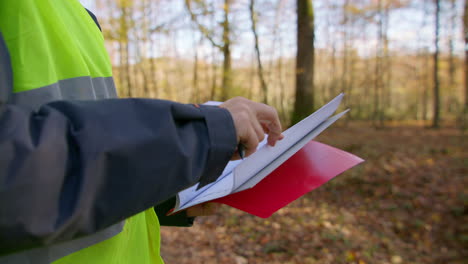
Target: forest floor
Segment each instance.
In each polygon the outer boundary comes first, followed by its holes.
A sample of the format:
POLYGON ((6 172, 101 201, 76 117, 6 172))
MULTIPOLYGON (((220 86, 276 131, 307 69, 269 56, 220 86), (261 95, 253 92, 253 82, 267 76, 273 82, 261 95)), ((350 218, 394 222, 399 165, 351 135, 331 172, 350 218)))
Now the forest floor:
POLYGON ((347 127, 335 126, 325 131, 317 140, 353 153, 363 158, 367 161, 344 173, 328 183, 292 203, 265 220, 226 206, 221 207, 217 216, 199 217, 192 228, 162 227, 162 246, 161 253, 167 264, 204 263, 241 264, 264 263, 306 263, 392 263, 468 263, 468 133, 463 134, 455 128, 429 129, 416 125, 395 125, 382 129, 375 129, 367 124, 350 123, 347 127))

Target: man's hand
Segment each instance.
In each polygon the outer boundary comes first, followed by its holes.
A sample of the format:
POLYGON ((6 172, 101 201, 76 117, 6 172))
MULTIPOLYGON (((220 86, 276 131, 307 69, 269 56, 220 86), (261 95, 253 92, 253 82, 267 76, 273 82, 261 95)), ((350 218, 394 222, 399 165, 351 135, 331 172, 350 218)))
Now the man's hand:
POLYGON ((211 215, 216 214, 218 209, 221 205, 218 203, 211 203, 207 203, 199 204, 186 209, 186 213, 188 217, 207 216, 211 215))
MULTIPOLYGON (((257 103, 241 97, 234 97, 219 106, 225 108, 231 113, 236 130, 238 142, 244 145, 246 149, 246 156, 248 156, 256 150, 258 143, 264 139, 265 134, 268 134, 268 144, 274 146, 278 140, 283 139, 281 124, 276 110, 272 107, 261 103, 257 103)), ((233 158, 239 158, 237 151, 233 158)))

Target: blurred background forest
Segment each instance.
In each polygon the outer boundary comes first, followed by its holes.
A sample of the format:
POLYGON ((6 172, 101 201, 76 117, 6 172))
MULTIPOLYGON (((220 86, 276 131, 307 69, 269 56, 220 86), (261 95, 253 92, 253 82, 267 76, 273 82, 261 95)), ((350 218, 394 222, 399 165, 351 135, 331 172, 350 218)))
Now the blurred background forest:
POLYGON ((173 100, 185 103, 200 103, 210 100, 222 101, 234 96, 241 96, 276 106, 286 127, 293 124, 341 92, 347 93, 342 108, 351 108, 345 119, 323 133, 318 140, 354 153, 367 160, 364 164, 347 172, 319 189, 305 196, 265 221, 229 208, 223 208, 219 215, 198 220, 193 229, 163 228, 162 255, 170 263, 468 263, 468 180, 468 138, 465 131, 468 126, 468 86, 467 77, 468 13, 466 0, 163 0, 81 0, 98 17, 113 65, 115 79, 120 97, 147 97, 173 100))

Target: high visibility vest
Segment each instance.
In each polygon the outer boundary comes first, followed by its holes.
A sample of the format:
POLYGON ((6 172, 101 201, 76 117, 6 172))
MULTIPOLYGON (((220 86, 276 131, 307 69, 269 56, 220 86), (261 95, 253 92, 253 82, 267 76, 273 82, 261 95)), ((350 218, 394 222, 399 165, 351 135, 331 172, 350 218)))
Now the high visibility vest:
MULTIPOLYGON (((6 43, 9 52, 13 74, 13 93, 10 99, 10 103, 32 108, 36 108, 45 103, 56 100, 80 99, 87 100, 113 98, 117 96, 112 74, 112 69, 101 32, 89 14, 77 0, 8 0, 0 2, 0 30, 6 43)), ((0 257, 0 263, 55 263, 59 264, 72 263, 163 263, 159 253, 159 222, 153 209, 151 208, 115 225, 88 236, 65 242, 0 257)))

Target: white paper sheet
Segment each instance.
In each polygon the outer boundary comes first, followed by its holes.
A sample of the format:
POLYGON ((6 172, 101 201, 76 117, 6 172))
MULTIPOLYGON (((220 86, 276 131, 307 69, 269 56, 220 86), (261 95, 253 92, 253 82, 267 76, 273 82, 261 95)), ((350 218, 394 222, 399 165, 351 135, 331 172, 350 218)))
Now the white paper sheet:
MULTIPOLYGON (((347 110, 332 117, 331 116, 336 110, 341 102, 344 95, 340 94, 328 103, 306 118, 284 132, 284 139, 277 142, 275 147, 267 146, 266 139, 260 143, 256 152, 243 160, 233 161, 229 162, 222 174, 216 181, 197 190, 198 184, 180 192, 177 196, 177 202, 175 207, 173 213, 201 203, 216 199, 230 194, 250 188, 254 186, 311 140, 345 114, 347 110)), ((211 101, 206 104, 213 105, 219 105, 220 103, 211 101)))

